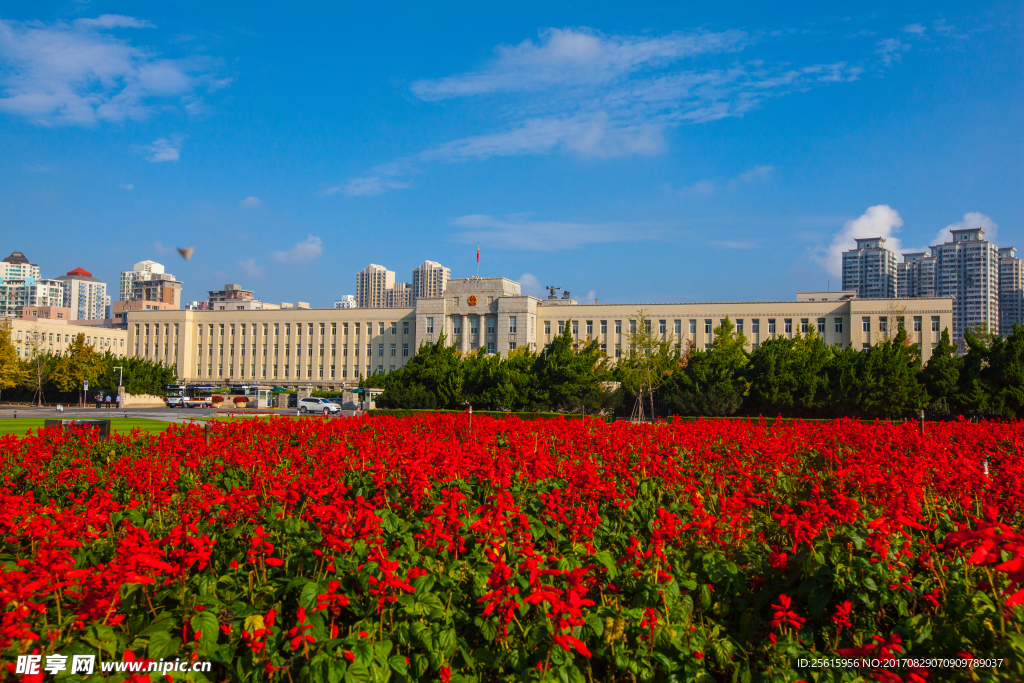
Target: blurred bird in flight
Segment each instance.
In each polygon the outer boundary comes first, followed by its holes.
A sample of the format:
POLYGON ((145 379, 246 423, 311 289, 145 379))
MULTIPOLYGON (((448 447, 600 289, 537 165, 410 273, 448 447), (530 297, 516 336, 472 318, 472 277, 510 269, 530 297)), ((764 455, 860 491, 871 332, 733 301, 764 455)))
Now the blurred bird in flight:
POLYGON ((194 251, 194 247, 189 246, 191 247, 185 248, 178 247, 177 249, 181 256, 186 260, 190 259, 194 251))

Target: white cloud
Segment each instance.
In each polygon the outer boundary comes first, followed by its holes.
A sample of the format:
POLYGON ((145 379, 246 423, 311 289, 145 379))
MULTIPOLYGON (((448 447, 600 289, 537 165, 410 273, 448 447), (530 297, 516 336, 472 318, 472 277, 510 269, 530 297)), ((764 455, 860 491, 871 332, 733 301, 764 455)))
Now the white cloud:
POLYGON ((926 32, 926 28, 922 25, 918 23, 913 23, 915 24, 910 24, 904 27, 903 31, 914 34, 918 35, 922 35, 926 32))
POLYGON ((467 215, 453 220, 452 224, 464 230, 451 236, 454 241, 468 243, 478 242, 494 248, 530 251, 544 251, 549 252, 575 248, 588 244, 660 239, 662 231, 650 224, 630 223, 586 223, 551 221, 530 221, 521 216, 511 216, 501 219, 486 215, 467 215))
POLYGON ((868 208, 860 217, 846 222, 841 230, 835 234, 829 246, 813 256, 830 275, 841 276, 842 270, 842 253, 856 247, 856 238, 881 237, 887 239, 885 247, 899 255, 902 249, 900 241, 895 235, 903 225, 903 221, 896 210, 887 205, 876 205, 868 208))
POLYGON ((263 205, 257 197, 253 196, 249 196, 239 202, 239 207, 244 209, 248 209, 257 208, 263 205))
POLYGON ((888 38, 877 43, 878 48, 875 52, 880 55, 882 63, 886 66, 890 66, 895 62, 900 62, 902 59, 902 54, 911 49, 911 46, 896 38, 888 38))
POLYGON ((129 41, 109 34, 110 29, 148 27, 148 22, 120 15, 103 15, 94 19, 78 19, 71 23, 20 22, 0 20, 0 111, 25 117, 39 124, 93 126, 100 122, 143 118, 169 99, 187 107, 198 102, 196 91, 202 86, 216 87, 203 58, 163 59, 153 50, 132 45, 129 41))
POLYGON ((518 280, 521 286, 521 290, 522 294, 539 298, 543 298, 544 290, 537 277, 530 273, 523 273, 518 280))
POLYGON ((276 251, 274 254, 274 259, 280 262, 287 263, 295 263, 300 264, 309 262, 319 256, 322 252, 322 243, 320 238, 315 236, 309 235, 305 241, 297 243, 292 249, 285 251, 276 251))
POLYGON ((321 194, 371 195, 411 186, 406 178, 432 163, 454 163, 505 156, 538 155, 560 152, 596 158, 659 153, 666 148, 665 132, 676 127, 742 116, 769 99, 831 83, 854 81, 865 69, 842 61, 798 66, 784 61, 773 64, 754 59, 739 62, 735 56, 754 41, 743 31, 673 33, 665 36, 609 36, 587 28, 544 30, 538 41, 528 40, 514 46, 498 46, 493 59, 478 70, 437 79, 415 81, 411 87, 413 94, 427 102, 470 97, 489 100, 495 110, 491 119, 502 122, 485 132, 452 140, 378 167, 327 190, 321 194))
POLYGON ((53 169, 52 167, 40 164, 36 164, 32 165, 24 164, 22 169, 26 172, 31 173, 46 173, 53 169))
POLYGON ((120 183, 119 188, 125 190, 133 190, 135 185, 131 184, 121 184, 120 183))
POLYGON ((166 138, 161 138, 156 140, 150 145, 146 147, 148 154, 146 159, 151 162, 157 162, 178 161, 180 158, 180 142, 170 140, 166 138))
POLYGON ((73 21, 72 25, 77 28, 97 28, 101 29, 124 28, 154 28, 153 24, 147 21, 134 18, 122 15, 104 14, 94 19, 82 18, 73 21))
POLYGON ((578 301, 583 304, 594 304, 597 299, 596 291, 592 289, 588 291, 588 294, 581 299, 578 301))
POLYGON ((774 167, 769 165, 761 165, 742 173, 738 176, 738 180, 749 183, 767 180, 769 179, 774 171, 774 167))
POLYGON ((240 260, 238 263, 241 268, 249 277, 258 278, 264 277, 265 273, 264 269, 257 265, 254 257, 246 260, 240 260))
POLYGON ((938 232, 931 244, 941 244, 952 241, 952 230, 970 229, 981 228, 985 230, 985 239, 994 242, 997 236, 998 226, 992 219, 983 213, 975 212, 971 212, 964 215, 962 220, 958 222, 947 226, 938 232))
POLYGON ((160 240, 154 241, 153 247, 154 251, 159 254, 168 253, 172 253, 176 251, 175 247, 171 246, 164 246, 160 240))

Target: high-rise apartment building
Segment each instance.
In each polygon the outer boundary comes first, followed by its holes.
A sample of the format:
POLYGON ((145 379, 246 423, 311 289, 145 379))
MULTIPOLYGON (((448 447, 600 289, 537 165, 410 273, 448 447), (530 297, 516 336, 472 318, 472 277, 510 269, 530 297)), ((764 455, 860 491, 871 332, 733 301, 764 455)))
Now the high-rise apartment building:
MULTIPOLYGON (((134 264, 132 271, 125 271, 121 273, 120 290, 120 301, 127 301, 142 300, 137 297, 137 291, 147 292, 147 287, 143 286, 141 290, 136 290, 136 283, 154 280, 169 283, 177 283, 177 288, 173 284, 157 285, 155 290, 178 290, 178 296, 173 302, 175 307, 180 306, 180 295, 181 283, 177 281, 173 275, 166 273, 163 265, 149 260, 134 264)), ((155 302, 163 299, 144 299, 155 302)), ((159 296, 164 296, 162 291, 159 296)))
POLYGON ((897 265, 897 298, 916 297, 935 297, 935 275, 936 259, 931 253, 923 252, 903 253, 904 262, 897 265))
POLYGON ((334 308, 339 309, 344 309, 357 308, 357 303, 356 298, 352 295, 343 295, 341 299, 334 301, 334 308))
POLYGON ((897 293, 897 263, 896 254, 884 247, 885 237, 856 238, 857 247, 842 254, 842 290, 855 291, 860 298, 895 298, 897 293))
POLYGON ((81 268, 77 268, 56 279, 64 283, 63 298, 63 307, 70 309, 72 320, 102 320, 111 318, 111 301, 106 289, 106 284, 96 278, 89 272, 81 268))
POLYGON ((998 332, 1000 323, 999 308, 1000 289, 999 284, 999 249, 984 238, 985 229, 979 228, 952 230, 952 241, 930 247, 936 262, 936 290, 934 296, 953 298, 954 339, 961 340, 967 330, 985 323, 990 331, 998 332))
POLYGON ((37 280, 41 278, 39 265, 31 264, 22 252, 16 251, 9 256, 0 261, 0 281, 13 280, 37 280))
POLYGON ((1000 335, 1010 335, 1014 324, 1024 325, 1024 262, 1015 255, 1016 249, 1012 247, 999 249, 999 289, 1000 335))
POLYGON ((412 287, 407 283, 395 283, 390 289, 386 290, 386 295, 385 299, 387 308, 402 308, 412 306, 414 299, 412 287))
POLYGON ((393 287, 395 282, 395 273, 380 265, 370 264, 367 268, 357 273, 356 290, 356 296, 357 306, 361 308, 387 308, 387 291, 393 287))
POLYGON ((59 280, 39 279, 12 279, 0 281, 0 317, 21 317, 22 309, 26 307, 62 307, 64 300, 64 282, 59 280))
POLYGON ((450 275, 450 269, 436 262, 427 260, 412 271, 412 291, 410 304, 414 304, 417 299, 424 298, 440 298, 445 292, 450 275))

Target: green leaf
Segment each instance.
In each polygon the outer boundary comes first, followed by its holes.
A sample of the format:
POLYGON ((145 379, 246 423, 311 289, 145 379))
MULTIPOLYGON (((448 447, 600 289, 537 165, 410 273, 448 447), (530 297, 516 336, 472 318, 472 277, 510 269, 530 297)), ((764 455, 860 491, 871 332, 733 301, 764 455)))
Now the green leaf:
POLYGON ((316 603, 317 597, 321 592, 321 588, 319 584, 310 580, 305 585, 302 590, 299 597, 299 605, 308 609, 314 607, 316 603))
POLYGON ((832 595, 832 591, 831 587, 819 584, 816 584, 810 592, 808 601, 811 615, 815 617, 820 617, 831 599, 832 595))
POLYGON ((873 591, 877 591, 878 589, 876 582, 870 577, 864 578, 863 584, 867 589, 873 591))
POLYGON ((199 652, 207 652, 210 648, 215 647, 219 636, 219 624, 215 615, 207 611, 203 611, 195 614, 189 622, 194 632, 201 632, 199 643, 199 652))
POLYGON ((608 551, 600 551, 594 555, 594 558, 604 566, 608 573, 609 578, 614 578, 617 574, 617 568, 613 557, 608 551))
POLYGON ((595 633, 599 637, 603 636, 604 626, 602 618, 596 614, 591 614, 586 617, 586 622, 595 633))
POLYGON ((328 683, 340 683, 344 678, 346 671, 346 663, 341 657, 336 657, 331 660, 328 665, 327 676, 328 683))
POLYGON ((346 683, 372 683, 372 678, 369 669, 359 660, 348 665, 344 675, 344 679, 346 683))
POLYGON ((456 643, 456 634, 454 630, 449 628, 442 631, 439 638, 440 645, 445 654, 450 654, 455 651, 456 643))
POLYGON ((395 672, 403 676, 408 676, 408 669, 405 656, 399 655, 394 655, 388 659, 388 663, 395 672))
POLYGON ((149 636, 147 649, 150 658, 157 659, 162 659, 176 650, 177 646, 168 632, 164 631, 158 631, 149 636))

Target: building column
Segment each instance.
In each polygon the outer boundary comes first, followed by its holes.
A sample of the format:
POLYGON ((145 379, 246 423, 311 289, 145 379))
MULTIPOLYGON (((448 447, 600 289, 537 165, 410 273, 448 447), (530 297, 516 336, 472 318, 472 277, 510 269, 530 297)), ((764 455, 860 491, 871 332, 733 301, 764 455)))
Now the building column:
POLYGON ((460 331, 461 329, 459 344, 460 351, 466 354, 469 352, 469 315, 460 315, 460 331))

